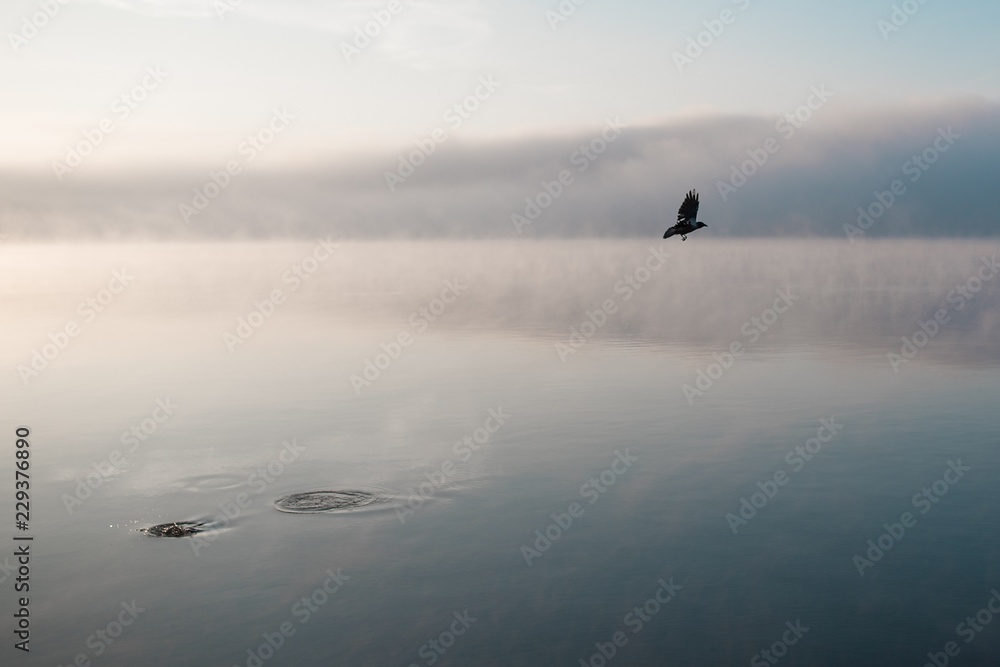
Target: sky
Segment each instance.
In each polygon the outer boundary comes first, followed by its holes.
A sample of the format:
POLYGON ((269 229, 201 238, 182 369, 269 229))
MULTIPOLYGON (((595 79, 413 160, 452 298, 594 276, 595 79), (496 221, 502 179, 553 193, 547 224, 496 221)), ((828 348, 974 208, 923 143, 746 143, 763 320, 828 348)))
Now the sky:
POLYGON ((4 84, 0 131, 0 222, 13 237, 142 236, 156 237, 301 236, 323 232, 354 236, 484 236, 645 235, 664 226, 689 188, 703 192, 703 218, 718 220, 725 235, 841 235, 896 179, 905 182, 900 196, 864 235, 994 235, 1000 230, 982 170, 997 170, 1000 129, 1000 5, 990 2, 725 0, 710 2, 459 0, 325 2, 310 0, 9 0, 0 10, 0 79, 4 84), (918 180, 904 173, 908 159, 933 148, 939 130, 953 139, 918 180), (573 179, 530 224, 531 205, 565 169, 573 179), (603 135, 607 146, 593 159, 572 157, 603 135), (775 139, 767 160, 733 174, 775 139), (964 225, 941 224, 940 215, 963 215, 964 225))

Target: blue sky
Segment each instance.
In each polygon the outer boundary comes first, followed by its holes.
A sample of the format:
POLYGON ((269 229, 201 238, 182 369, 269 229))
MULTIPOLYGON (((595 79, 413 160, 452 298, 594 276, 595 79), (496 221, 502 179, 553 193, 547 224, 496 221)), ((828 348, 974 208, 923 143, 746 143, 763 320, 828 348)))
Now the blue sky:
POLYGON ((824 113, 830 119, 901 108, 920 109, 958 100, 996 104, 1000 97, 1000 5, 985 0, 958 2, 723 0, 708 2, 608 1, 441 0, 400 1, 399 11, 364 50, 347 61, 342 46, 390 0, 67 0, 11 0, 0 9, 0 28, 7 38, 0 50, 0 79, 5 83, 0 132, 0 170, 50 180, 54 163, 111 113, 113 102, 139 83, 150 66, 166 72, 166 79, 130 110, 72 176, 78 180, 146 170, 205 170, 226 163, 246 136, 262 127, 278 108, 295 115, 294 126, 258 158, 254 169, 290 169, 397 154, 441 125, 448 109, 474 91, 481 77, 492 77, 500 87, 447 136, 451 143, 502 145, 589 132, 615 116, 636 127, 722 117, 776 118, 804 103, 812 86, 826 85, 836 96, 824 113), (887 37, 877 22, 891 20, 894 7, 907 5, 914 13, 887 37), (44 4, 58 8, 35 35, 26 37, 25 26, 44 4), (706 49, 680 68, 674 56, 700 34, 706 49), (549 18, 562 6, 576 9, 553 29, 549 18), (723 27, 719 35, 708 36, 706 22, 723 27))

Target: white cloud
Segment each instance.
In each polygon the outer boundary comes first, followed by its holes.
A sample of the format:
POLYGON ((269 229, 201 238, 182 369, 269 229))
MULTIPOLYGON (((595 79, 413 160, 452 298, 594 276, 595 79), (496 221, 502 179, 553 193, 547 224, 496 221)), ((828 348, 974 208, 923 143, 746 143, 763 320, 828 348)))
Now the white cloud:
POLYGON ((485 44, 491 33, 491 28, 483 7, 477 2, 452 2, 448 3, 425 1, 411 3, 411 7, 385 34, 377 45, 378 51, 391 61, 421 70, 451 65, 470 64, 477 49, 485 44))
MULTIPOLYGON (((402 9, 366 51, 400 65, 422 70, 445 66, 476 67, 471 61, 476 49, 482 46, 491 34, 491 27, 484 4, 478 0, 402 0, 402 9)), ((333 3, 315 0, 152 0, 81 0, 112 7, 144 16, 201 19, 220 18, 219 6, 225 4, 233 9, 222 13, 227 21, 238 16, 334 34, 339 39, 351 39, 357 28, 372 20, 374 13, 386 10, 387 0, 357 0, 333 3)))
POLYGON ((213 6, 214 0, 84 0, 97 4, 107 5, 122 10, 132 12, 147 16, 164 17, 200 18, 216 16, 213 6))

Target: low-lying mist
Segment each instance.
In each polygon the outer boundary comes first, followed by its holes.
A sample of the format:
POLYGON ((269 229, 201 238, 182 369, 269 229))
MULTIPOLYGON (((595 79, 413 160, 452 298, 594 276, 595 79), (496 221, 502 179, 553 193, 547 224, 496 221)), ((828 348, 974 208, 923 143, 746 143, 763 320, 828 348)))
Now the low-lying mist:
POLYGON ((74 316, 76 304, 102 287, 117 268, 135 277, 103 318, 157 321, 216 315, 235 324, 255 311, 272 311, 261 326, 303 326, 314 332, 371 323, 386 331, 489 332, 566 342, 575 334, 598 341, 693 346, 709 352, 726 350, 734 341, 750 347, 855 345, 886 352, 899 352, 904 335, 948 358, 1000 361, 1000 282, 997 244, 953 241, 848 242, 828 240, 719 240, 694 236, 688 242, 651 240, 340 242, 333 250, 321 243, 232 243, 7 245, 4 249, 0 298, 11 315, 44 312, 53 323, 74 316), (278 289, 284 298, 273 310, 265 304, 278 289))
POLYGON ((703 217, 715 236, 818 236, 847 238, 844 225, 857 223, 860 208, 875 211, 866 237, 988 237, 1000 231, 992 183, 1000 168, 1000 105, 977 97, 868 110, 843 106, 835 95, 827 105, 794 125, 776 117, 718 116, 639 122, 621 120, 622 128, 611 129, 596 118, 592 128, 472 143, 455 136, 423 156, 412 171, 401 166, 418 149, 415 143, 386 154, 317 155, 313 165, 267 170, 249 167, 231 178, 220 164, 202 164, 187 171, 148 168, 101 172, 86 164, 59 183, 45 165, 36 172, 4 173, 0 179, 0 229, 15 239, 230 239, 303 238, 331 234, 341 238, 529 238, 653 236, 669 226, 687 189, 700 190, 703 217), (889 192, 900 181, 887 209, 880 213, 876 193, 889 192), (515 226, 512 215, 534 218, 531 226, 515 226), (548 192, 555 192, 561 172, 566 183, 547 204, 548 192), (405 173, 390 189, 386 173, 405 173))

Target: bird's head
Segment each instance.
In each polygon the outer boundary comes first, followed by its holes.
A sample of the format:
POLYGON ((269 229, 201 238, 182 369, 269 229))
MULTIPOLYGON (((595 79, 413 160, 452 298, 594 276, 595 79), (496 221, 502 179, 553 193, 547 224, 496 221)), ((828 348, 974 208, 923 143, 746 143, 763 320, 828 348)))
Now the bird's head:
POLYGON ((698 221, 695 228, 698 229, 705 227, 708 227, 706 226, 708 225, 703 222, 698 221))

